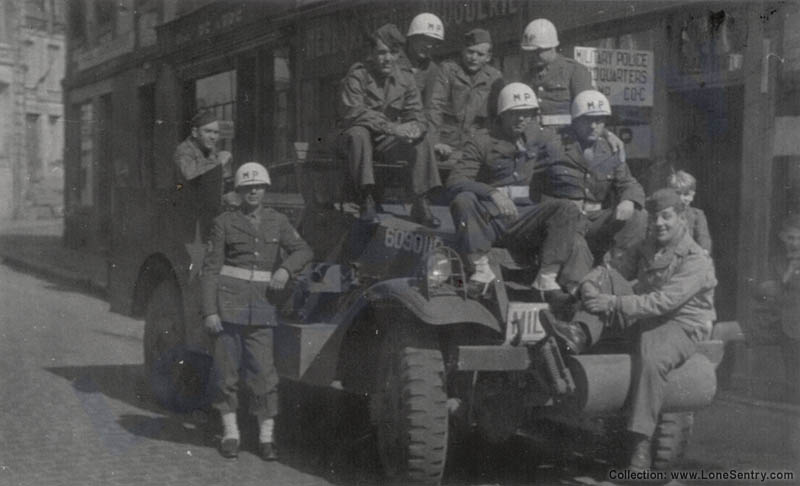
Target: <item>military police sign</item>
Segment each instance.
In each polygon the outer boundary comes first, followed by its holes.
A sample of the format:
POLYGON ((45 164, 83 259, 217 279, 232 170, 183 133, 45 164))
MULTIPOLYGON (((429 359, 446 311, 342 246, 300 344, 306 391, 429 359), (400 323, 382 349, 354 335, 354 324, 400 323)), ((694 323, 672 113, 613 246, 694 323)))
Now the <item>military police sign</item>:
POLYGON ((609 49, 575 46, 574 51, 575 60, 587 66, 592 74, 593 84, 610 99, 611 105, 642 106, 653 106, 653 70, 654 61, 652 51, 609 49))

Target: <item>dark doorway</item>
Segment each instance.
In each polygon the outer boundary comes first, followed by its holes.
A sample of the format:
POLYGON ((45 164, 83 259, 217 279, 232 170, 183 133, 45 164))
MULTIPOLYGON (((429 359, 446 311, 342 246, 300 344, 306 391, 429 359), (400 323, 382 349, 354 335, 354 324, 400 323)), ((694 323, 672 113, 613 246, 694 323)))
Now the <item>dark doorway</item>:
POLYGON ((97 247, 102 253, 107 252, 110 248, 111 220, 113 199, 112 188, 112 181, 113 175, 112 171, 114 154, 112 149, 113 131, 113 121, 112 94, 107 94, 100 97, 99 120, 97 131, 98 151, 96 162, 98 176, 96 185, 97 195, 97 247))
POLYGON ((670 146, 680 147, 671 154, 675 170, 682 169, 696 176, 698 187, 693 205, 703 210, 707 217, 713 242, 712 255, 714 259, 719 284, 716 291, 716 309, 720 320, 735 319, 738 266, 741 171, 744 90, 741 86, 703 89, 670 93, 669 122, 670 146))

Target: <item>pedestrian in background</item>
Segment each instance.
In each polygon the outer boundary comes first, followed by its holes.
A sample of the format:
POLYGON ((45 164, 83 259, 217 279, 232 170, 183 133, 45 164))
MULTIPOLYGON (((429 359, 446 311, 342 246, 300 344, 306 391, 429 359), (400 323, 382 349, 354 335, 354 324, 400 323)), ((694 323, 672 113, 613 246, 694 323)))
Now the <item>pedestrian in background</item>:
POLYGON ((280 294, 291 277, 299 272, 312 258, 312 251, 283 214, 262 205, 266 188, 270 183, 269 174, 263 166, 253 161, 239 167, 235 176, 235 187, 242 201, 239 209, 223 213, 215 219, 203 268, 202 285, 202 302, 205 329, 213 336, 214 371, 213 375, 214 397, 211 405, 220 412, 223 428, 220 453, 229 459, 238 455, 240 436, 237 422, 238 392, 241 382, 249 395, 249 411, 258 418, 260 454, 264 460, 276 460, 277 454, 273 434, 275 417, 278 411, 278 378, 273 357, 273 329, 278 324, 276 308, 280 294), (286 259, 280 260, 281 250, 287 253, 286 259))
POLYGON ((710 254, 712 247, 712 242, 705 213, 701 209, 691 206, 696 193, 696 178, 682 169, 670 175, 668 182, 668 186, 677 191, 687 208, 686 213, 687 227, 691 235, 700 246, 710 254))

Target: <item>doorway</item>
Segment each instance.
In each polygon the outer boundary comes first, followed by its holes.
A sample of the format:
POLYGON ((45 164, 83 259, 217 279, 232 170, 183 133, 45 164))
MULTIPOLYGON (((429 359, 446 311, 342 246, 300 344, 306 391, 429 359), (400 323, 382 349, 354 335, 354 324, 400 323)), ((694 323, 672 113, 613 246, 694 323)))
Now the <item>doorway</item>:
POLYGON ((712 255, 715 264, 718 283, 715 295, 718 320, 736 319, 736 296, 738 273, 739 231, 740 219, 743 112, 744 104, 744 90, 741 86, 673 92, 669 94, 669 146, 679 148, 672 151, 671 162, 675 170, 683 169, 697 178, 697 192, 693 205, 706 213, 713 244, 712 255))

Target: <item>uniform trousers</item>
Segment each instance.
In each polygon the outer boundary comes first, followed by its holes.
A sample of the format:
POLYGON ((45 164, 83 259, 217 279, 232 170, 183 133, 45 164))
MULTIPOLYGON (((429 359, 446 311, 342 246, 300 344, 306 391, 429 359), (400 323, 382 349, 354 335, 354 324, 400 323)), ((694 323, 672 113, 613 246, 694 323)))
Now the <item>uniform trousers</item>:
POLYGON ((586 213, 587 222, 586 241, 594 256, 596 262, 600 262, 604 254, 610 250, 626 251, 645 239, 647 228, 647 213, 643 210, 635 209, 632 216, 627 221, 619 221, 615 219, 615 207, 586 213))
POLYGON ((465 191, 457 194, 450 206, 460 251, 465 255, 486 253, 496 243, 509 249, 515 257, 519 257, 531 264, 538 260, 540 266, 553 264, 562 266, 557 282, 562 285, 580 282, 591 268, 592 258, 581 232, 581 215, 577 207, 566 201, 550 200, 535 204, 517 204, 519 217, 511 222, 500 216, 500 211, 493 202, 479 199, 475 193, 465 191))
MULTIPOLYGON (((573 321, 583 323, 589 333, 590 343, 594 344, 598 342, 604 330, 608 328, 618 332, 632 330, 636 330, 638 334, 636 352, 633 357, 632 384, 629 406, 628 430, 651 437, 657 425, 663 401, 669 372, 681 365, 696 352, 696 343, 707 337, 701 327, 680 322, 667 318, 644 319, 638 322, 638 329, 630 329, 634 322, 628 322, 619 315, 600 316, 581 310, 574 316, 573 321)), ((603 294, 630 295, 634 293, 632 286, 624 277, 615 270, 604 267, 597 267, 586 278, 596 283, 603 294)))
POLYGON ((222 414, 238 411, 238 393, 241 382, 249 396, 249 412, 261 420, 273 417, 278 414, 278 401, 277 386, 279 381, 273 358, 273 327, 233 324, 223 322, 223 331, 215 336, 213 346, 214 369, 213 374, 214 392, 213 407, 222 414))
POLYGON ((409 174, 408 187, 414 196, 420 196, 437 187, 442 185, 431 138, 428 134, 412 145, 401 141, 397 137, 383 135, 378 137, 374 136, 367 128, 360 126, 353 126, 343 131, 339 138, 339 148, 346 155, 351 179, 359 188, 366 185, 374 185, 376 181, 374 167, 374 163, 376 159, 388 162, 405 161, 409 164, 409 174))

